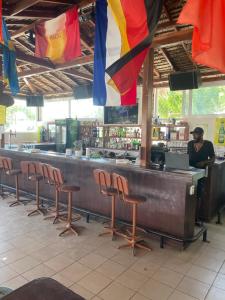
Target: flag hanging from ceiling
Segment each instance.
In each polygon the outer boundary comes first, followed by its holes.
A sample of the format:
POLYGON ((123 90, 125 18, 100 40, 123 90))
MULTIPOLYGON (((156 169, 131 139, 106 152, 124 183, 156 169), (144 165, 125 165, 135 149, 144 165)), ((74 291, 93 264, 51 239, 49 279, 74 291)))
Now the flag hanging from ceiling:
POLYGON ((94 74, 93 97, 95 105, 132 105, 136 103, 136 83, 140 70, 152 41, 158 20, 161 14, 163 4, 163 0, 96 0, 96 21, 95 42, 94 65, 94 74))
POLYGON ((12 95, 16 95, 20 90, 19 86, 17 70, 16 65, 16 54, 14 46, 12 41, 11 40, 7 27, 4 19, 2 17, 2 34, 0 42, 1 46, 3 49, 3 78, 6 83, 8 83, 11 90, 12 95))
POLYGON ((192 48, 192 54, 193 60, 200 64, 205 65, 218 70, 223 73, 225 73, 225 0, 188 0, 181 13, 178 20, 178 24, 192 24, 194 27, 193 33, 192 48))
POLYGON ((35 55, 39 57, 43 58, 47 57, 56 63, 62 63, 70 61, 81 55, 80 35, 79 22, 78 11, 76 6, 69 10, 65 13, 53 19, 36 25, 35 28, 35 55))

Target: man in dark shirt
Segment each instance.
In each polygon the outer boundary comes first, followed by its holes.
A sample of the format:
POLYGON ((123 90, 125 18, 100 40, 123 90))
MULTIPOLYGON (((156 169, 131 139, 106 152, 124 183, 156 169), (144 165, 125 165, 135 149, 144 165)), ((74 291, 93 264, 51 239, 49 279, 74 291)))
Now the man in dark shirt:
POLYGON ((203 139, 204 134, 204 130, 200 127, 197 127, 190 133, 193 134, 193 140, 188 143, 188 151, 190 163, 191 166, 198 168, 205 168, 209 165, 214 163, 215 159, 215 155, 214 148, 212 142, 203 139))
MULTIPOLYGON (((190 133, 193 134, 193 140, 188 143, 188 150, 190 165, 194 167, 199 168, 205 169, 208 166, 214 163, 215 159, 215 155, 214 148, 212 142, 203 139, 204 134, 204 130, 200 127, 197 127, 190 133)), ((199 222, 200 214, 200 207, 205 204, 203 204, 203 199, 205 184, 205 178, 203 178, 198 181, 197 190, 197 196, 198 202, 197 200, 196 215, 196 225, 202 225, 202 222, 199 222)))

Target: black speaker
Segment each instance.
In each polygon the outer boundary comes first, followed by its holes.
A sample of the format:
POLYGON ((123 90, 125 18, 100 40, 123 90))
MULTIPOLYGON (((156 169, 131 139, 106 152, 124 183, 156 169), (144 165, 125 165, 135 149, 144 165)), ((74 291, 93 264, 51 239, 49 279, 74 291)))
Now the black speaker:
POLYGON ((74 98, 77 100, 84 99, 88 99, 93 97, 93 87, 91 83, 90 85, 88 85, 76 86, 73 92, 74 98))
POLYGON ((43 107, 44 105, 44 100, 43 95, 26 95, 26 102, 28 107, 43 107))
POLYGON ((192 70, 192 71, 183 72, 179 72, 173 73, 169 75, 169 83, 170 89, 171 91, 182 90, 197 89, 201 85, 201 81, 200 72, 196 70, 192 70))

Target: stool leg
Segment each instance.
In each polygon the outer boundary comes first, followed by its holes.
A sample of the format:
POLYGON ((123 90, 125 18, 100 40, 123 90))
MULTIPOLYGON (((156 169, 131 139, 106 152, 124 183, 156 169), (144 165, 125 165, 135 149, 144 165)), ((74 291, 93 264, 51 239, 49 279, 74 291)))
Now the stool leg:
POLYGON ((72 231, 77 237, 78 235, 78 233, 72 223, 72 192, 68 192, 68 215, 66 228, 58 235, 61 236, 65 233, 69 231, 72 231))
POLYGON ((43 214, 45 214, 44 210, 40 207, 40 195, 39 191, 40 193, 39 185, 40 187, 39 180, 36 180, 35 185, 36 183, 36 202, 37 208, 29 213, 28 216, 31 216, 36 213, 41 214, 45 215, 43 214))
POLYGON ((63 216, 59 214, 59 192, 57 188, 55 188, 55 210, 53 215, 48 216, 44 218, 44 220, 53 219, 54 219, 53 222, 53 224, 56 224, 59 220, 60 222, 60 217, 63 216))
POLYGON ((152 249, 146 245, 141 244, 144 242, 143 240, 138 238, 136 234, 137 215, 137 204, 135 203, 133 203, 132 208, 132 229, 131 236, 128 236, 124 238, 127 239, 127 244, 119 246, 118 249, 126 248, 128 247, 132 248, 132 252, 135 257, 135 249, 136 247, 144 249, 148 251, 151 251, 152 249))
POLYGON ((115 235, 117 234, 117 230, 115 226, 115 195, 112 195, 111 208, 111 226, 109 227, 105 227, 106 231, 100 234, 99 235, 99 236, 110 235, 112 236, 112 240, 114 240, 115 235))
POLYGON ((15 180, 16 194, 16 201, 12 202, 9 206, 10 207, 17 205, 20 205, 21 203, 19 199, 19 180, 18 175, 15 175, 15 180))

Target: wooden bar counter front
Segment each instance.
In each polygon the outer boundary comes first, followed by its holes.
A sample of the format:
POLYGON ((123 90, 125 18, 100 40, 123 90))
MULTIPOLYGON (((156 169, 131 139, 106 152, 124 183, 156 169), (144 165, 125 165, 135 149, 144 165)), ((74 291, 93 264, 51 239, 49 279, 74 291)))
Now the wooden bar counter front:
MULTIPOLYGON (((88 212, 110 217, 111 213, 111 202, 106 200, 100 193, 93 177, 93 170, 97 168, 103 169, 111 173, 115 172, 127 178, 131 192, 146 197, 147 201, 141 205, 138 210, 137 222, 140 227, 157 231, 163 233, 168 234, 181 239, 191 239, 194 234, 195 213, 196 203, 196 197, 192 192, 192 186, 196 184, 198 179, 204 176, 204 171, 188 172, 169 172, 143 168, 131 165, 116 165, 115 160, 97 159, 90 160, 83 158, 77 159, 60 154, 46 152, 32 153, 0 149, 0 156, 6 156, 12 158, 15 167, 19 168, 21 161, 26 160, 32 161, 32 160, 50 164, 60 169, 65 175, 65 179, 68 184, 72 184, 80 186, 80 191, 76 196, 76 207, 84 210, 88 212)), ((120 200, 116 198, 116 218, 127 222, 131 222, 131 210, 120 200)), ((54 199, 54 189, 40 181, 40 195, 46 198, 54 199)), ((20 189, 31 193, 35 193, 34 187, 20 176, 19 181, 20 189)), ((9 177, 2 176, 2 183, 12 187, 15 185, 14 180, 9 177)), ((61 201, 66 203, 65 195, 61 194, 61 201)))

